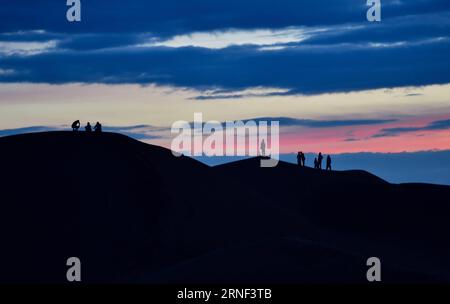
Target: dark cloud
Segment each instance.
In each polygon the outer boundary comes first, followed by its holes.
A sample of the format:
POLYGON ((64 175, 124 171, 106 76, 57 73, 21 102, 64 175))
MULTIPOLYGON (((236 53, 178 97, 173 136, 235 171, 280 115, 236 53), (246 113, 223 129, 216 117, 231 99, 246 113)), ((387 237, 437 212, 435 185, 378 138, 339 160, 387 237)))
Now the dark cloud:
POLYGON ((162 47, 145 49, 117 50, 90 52, 64 52, 48 53, 32 56, 12 56, 3 58, 0 68, 28 72, 2 76, 2 82, 18 82, 22 81, 59 84, 72 82, 117 84, 130 83, 148 84, 152 83, 201 89, 215 87, 239 90, 251 87, 277 87, 287 89, 293 94, 312 94, 326 92, 343 92, 368 89, 435 84, 444 84, 450 82, 450 42, 446 40, 437 43, 393 48, 326 48, 312 49, 301 47, 273 52, 261 52, 250 46, 234 47, 218 50, 187 47, 175 49, 162 47))
MULTIPOLYGON (((275 6, 273 0, 229 0, 211 1, 207 0, 127 1, 110 0, 82 1, 82 23, 70 23, 65 20, 66 1, 43 0, 30 2, 12 1, 0 7, 1 29, 0 42, 34 42, 57 41, 57 48, 35 56, 3 56, 0 69, 19 71, 1 76, 1 82, 29 82, 59 84, 73 82, 119 84, 129 83, 166 85, 204 90, 214 88, 237 91, 251 87, 273 87, 285 89, 286 92, 249 95, 255 97, 296 94, 310 94, 450 83, 450 2, 446 0, 383 1, 383 22, 375 24, 365 21, 366 1, 344 0, 301 1, 297 0, 279 0, 275 6), (150 47, 143 48, 135 46, 151 40, 160 41, 177 35, 200 31, 235 29, 278 29, 293 26, 305 26, 309 28, 325 27, 327 31, 314 34, 308 39, 299 43, 289 43, 287 49, 264 51, 255 45, 235 46, 222 49, 150 47)), ((245 94, 200 94, 198 100, 250 97, 245 94)))
POLYGON ((407 97, 412 97, 423 96, 423 94, 417 93, 411 93, 409 94, 404 95, 407 97))
MULTIPOLYGON (((396 121, 391 119, 366 119, 344 120, 320 120, 302 119, 298 119, 286 117, 262 117, 258 118, 243 120, 241 121, 244 123, 251 121, 258 123, 265 121, 265 122, 278 121, 280 126, 281 127, 293 127, 298 126, 298 127, 321 128, 329 128, 338 127, 353 126, 372 125, 389 123, 396 121)), ((223 122, 221 127, 225 127, 225 122, 223 122)), ((191 127, 195 123, 191 122, 191 127)))
POLYGON ((15 135, 19 134, 30 133, 43 132, 60 130, 60 128, 59 127, 39 126, 30 126, 32 127, 27 127, 11 129, 6 129, 0 130, 0 137, 15 135))
POLYGON ((317 35, 310 37, 306 42, 310 44, 323 44, 328 45, 333 44, 378 43, 383 44, 399 42, 412 42, 430 39, 440 37, 448 37, 450 32, 450 11, 445 11, 426 15, 410 15, 398 17, 391 19, 386 19, 379 23, 364 23, 350 24, 337 27, 317 35))
POLYGON ((126 46, 139 44, 142 40, 141 36, 136 34, 84 34, 82 35, 78 35, 74 37, 65 37, 65 39, 59 43, 58 47, 62 49, 77 50, 83 51, 84 50, 100 50, 108 48, 126 47, 126 46))
POLYGON ((51 40, 58 40, 67 39, 67 35, 59 33, 51 33, 39 30, 29 30, 31 31, 26 31, 6 33, 0 33, 0 42, 4 41, 7 42, 45 42, 51 40))
POLYGON ((438 120, 440 121, 435 121, 425 126, 421 127, 407 127, 389 128, 383 129, 378 133, 372 136, 373 137, 375 138, 380 137, 397 136, 403 133, 415 132, 420 131, 426 131, 443 130, 450 129, 450 120, 438 120))
POLYGON ((291 90, 287 90, 285 91, 281 91, 262 93, 238 93, 234 94, 230 91, 226 94, 220 94, 214 93, 207 95, 200 95, 192 98, 190 99, 199 100, 208 100, 229 99, 239 99, 253 97, 263 97, 280 96, 284 96, 296 94, 291 90))
POLYGON ((280 125, 286 127, 296 126, 300 126, 312 128, 322 128, 343 127, 347 126, 370 125, 383 124, 388 123, 396 121, 392 119, 368 119, 346 120, 317 120, 303 119, 299 119, 284 117, 263 117, 261 118, 256 118, 251 120, 258 122, 261 121, 279 121, 280 125))
MULTIPOLYGON (((82 23, 69 23, 66 19, 66 1, 45 0, 35 1, 15 0, 1 5, 0 12, 3 32, 42 29, 54 32, 71 33, 87 33, 104 32, 108 33, 141 32, 157 33, 162 36, 168 36, 195 31, 206 31, 233 28, 278 28, 296 25, 305 25, 310 26, 339 24, 353 22, 358 22, 365 17, 367 8, 365 0, 279 0, 275 3, 271 0, 192 0, 188 1, 170 0, 161 1, 151 0, 101 0, 91 1, 81 0, 82 6, 82 23)), ((383 0, 383 18, 388 19, 397 16, 428 14, 448 10, 449 4, 447 0, 410 0, 406 1, 388 0, 383 0)))

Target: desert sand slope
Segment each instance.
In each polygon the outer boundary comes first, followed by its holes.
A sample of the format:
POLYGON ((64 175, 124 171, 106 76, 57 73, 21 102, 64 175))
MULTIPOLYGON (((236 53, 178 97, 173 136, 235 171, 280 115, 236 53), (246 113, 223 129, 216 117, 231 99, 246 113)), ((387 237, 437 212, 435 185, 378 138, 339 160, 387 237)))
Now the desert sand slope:
POLYGON ((153 282, 330 283, 365 282, 366 259, 377 255, 382 261, 384 282, 411 282, 450 281, 449 210, 450 187, 420 184, 392 185, 364 171, 322 172, 281 162, 276 168, 259 168, 259 159, 255 158, 216 167, 209 167, 187 157, 176 157, 168 150, 139 142, 122 135, 110 133, 92 134, 65 132, 49 132, 0 138, 0 234, 2 242, 0 254, 0 282, 66 282, 66 258, 74 256, 81 258, 84 282, 153 282))

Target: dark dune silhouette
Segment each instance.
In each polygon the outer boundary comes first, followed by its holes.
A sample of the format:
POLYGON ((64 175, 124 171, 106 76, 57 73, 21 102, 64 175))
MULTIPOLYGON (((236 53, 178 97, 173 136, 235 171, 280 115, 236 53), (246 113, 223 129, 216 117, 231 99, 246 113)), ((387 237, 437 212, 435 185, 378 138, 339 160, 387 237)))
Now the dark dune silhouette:
POLYGON ((404 283, 415 282, 450 282, 449 210, 450 187, 424 184, 393 185, 365 171, 328 172, 281 162, 276 168, 259 168, 259 157, 215 167, 209 167, 188 157, 175 158, 169 150, 139 142, 122 135, 110 133, 88 134, 81 132, 48 132, 13 136, 0 138, 0 202, 1 249, 0 254, 0 282, 66 282, 66 259, 75 255, 82 261, 82 282, 231 283, 366 283, 366 259, 375 255, 382 260, 382 282, 404 283))

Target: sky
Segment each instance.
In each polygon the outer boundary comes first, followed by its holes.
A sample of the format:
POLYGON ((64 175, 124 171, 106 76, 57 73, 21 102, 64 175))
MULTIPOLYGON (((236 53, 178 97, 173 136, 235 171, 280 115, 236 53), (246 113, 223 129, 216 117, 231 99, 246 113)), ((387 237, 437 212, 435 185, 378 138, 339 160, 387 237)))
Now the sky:
MULTIPOLYGON (((187 1, 111 0, 81 1, 81 22, 68 22, 66 18, 66 0, 15 1, 0 0, 0 136, 29 132, 66 129, 77 118, 83 123, 101 121, 109 131, 120 132, 146 142, 168 147, 173 137, 170 126, 177 120, 192 121, 196 112, 203 113, 204 120, 276 120, 280 122, 280 152, 287 155, 300 150, 310 153, 372 155, 361 162, 346 162, 342 169, 357 167, 371 168, 382 158, 384 163, 396 163, 392 155, 419 155, 431 161, 443 156, 450 146, 450 2, 446 0, 381 0, 382 22, 368 22, 366 15, 368 8, 365 0, 193 0, 187 1)), ((421 181, 404 166, 395 182, 421 181)), ((450 180, 441 178, 434 182, 450 184, 450 180)), ((433 176, 425 167, 423 176, 433 176)))

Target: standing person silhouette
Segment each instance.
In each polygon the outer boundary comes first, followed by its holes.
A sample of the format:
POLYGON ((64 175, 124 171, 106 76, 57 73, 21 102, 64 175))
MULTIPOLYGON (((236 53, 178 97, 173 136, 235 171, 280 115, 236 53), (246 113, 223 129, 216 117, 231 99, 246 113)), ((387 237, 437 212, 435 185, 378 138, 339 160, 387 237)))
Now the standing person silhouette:
POLYGON ((302 151, 301 154, 301 158, 302 166, 305 167, 306 158, 304 153, 302 151))
POLYGON ((331 162, 332 164, 331 156, 329 155, 327 156, 326 165, 326 170, 332 171, 331 162))
POLYGON ((90 124, 90 123, 89 121, 85 127, 85 131, 88 133, 91 133, 92 132, 92 128, 90 124))
POLYGON ((261 147, 260 145, 261 150, 261 154, 264 158, 265 154, 266 144, 264 138, 261 143, 261 147))
POLYGON ((71 126, 74 132, 78 131, 79 127, 80 129, 80 125, 81 125, 79 120, 77 120, 73 122, 71 126))
POLYGON ((319 152, 318 159, 318 169, 322 170, 320 169, 322 169, 322 165, 323 157, 321 152, 319 152))
POLYGON ((102 131, 102 126, 98 121, 94 127, 94 131, 97 133, 101 133, 102 131))
POLYGON ((301 152, 298 152, 297 157, 297 164, 298 166, 302 166, 302 157, 301 152))

